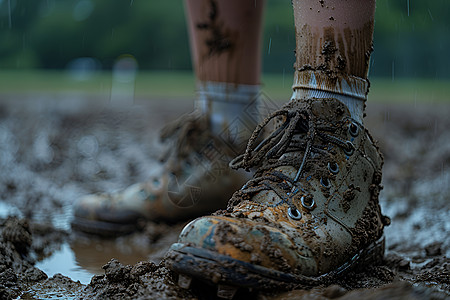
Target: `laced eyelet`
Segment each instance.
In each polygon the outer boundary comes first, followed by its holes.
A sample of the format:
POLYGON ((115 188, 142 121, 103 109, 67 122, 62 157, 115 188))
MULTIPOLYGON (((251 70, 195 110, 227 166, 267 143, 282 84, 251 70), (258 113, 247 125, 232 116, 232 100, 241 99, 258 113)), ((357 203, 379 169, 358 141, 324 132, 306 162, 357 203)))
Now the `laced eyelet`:
POLYGON ((349 125, 348 130, 351 136, 356 137, 359 133, 359 129, 356 123, 352 122, 349 125))
POLYGON ((302 217, 301 213, 297 208, 293 209, 290 206, 288 209, 288 213, 289 217, 295 220, 300 220, 302 217))
POLYGON ((329 181, 328 178, 324 177, 321 177, 320 179, 320 183, 326 188, 330 188, 331 186, 329 181))
POLYGON ((328 163, 328 170, 333 174, 337 174, 339 171, 339 167, 337 163, 335 162, 331 163, 328 163))
POLYGON ((343 148, 345 149, 343 150, 346 155, 350 156, 354 153, 355 149, 354 145, 350 141, 346 141, 347 148, 343 148))
POLYGON ((301 203, 303 207, 309 210, 312 210, 314 208, 315 204, 314 198, 312 197, 308 197, 302 196, 301 199, 301 203))

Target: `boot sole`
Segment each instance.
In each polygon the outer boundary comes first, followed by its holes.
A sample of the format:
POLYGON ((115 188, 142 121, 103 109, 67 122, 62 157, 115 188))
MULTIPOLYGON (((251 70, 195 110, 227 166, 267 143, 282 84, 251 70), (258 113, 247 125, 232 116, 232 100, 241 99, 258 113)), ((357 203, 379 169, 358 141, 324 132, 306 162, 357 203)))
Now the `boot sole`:
POLYGON ((85 233, 95 235, 107 237, 111 237, 123 235, 131 233, 142 229, 142 226, 139 225, 139 223, 131 224, 125 224, 90 220, 88 219, 75 218, 71 223, 72 229, 85 233))
MULTIPOLYGON (((349 260, 336 269, 328 273, 315 277, 291 274, 282 272, 234 259, 228 256, 219 254, 216 252, 179 243, 173 244, 168 253, 166 261, 167 266, 177 273, 182 277, 184 282, 190 282, 192 278, 198 280, 214 285, 240 287, 251 289, 260 289, 283 288, 289 289, 302 287, 310 287, 328 283, 352 270, 365 266, 381 262, 384 256, 385 240, 384 235, 381 238, 361 250, 349 260)), ((189 284, 184 283, 182 287, 189 287, 189 284)))

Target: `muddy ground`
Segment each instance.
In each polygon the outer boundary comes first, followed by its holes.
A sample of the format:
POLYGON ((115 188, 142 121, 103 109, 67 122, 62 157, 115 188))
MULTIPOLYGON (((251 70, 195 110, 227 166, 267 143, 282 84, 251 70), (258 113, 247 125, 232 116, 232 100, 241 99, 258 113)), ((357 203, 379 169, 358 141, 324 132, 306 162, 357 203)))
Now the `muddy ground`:
MULTIPOLYGON (((87 299, 186 299, 207 298, 215 293, 212 289, 198 287, 191 290, 183 290, 176 285, 176 276, 167 269, 161 261, 167 248, 174 242, 183 224, 170 225, 149 223, 142 232, 116 239, 104 240, 74 233, 70 231, 71 203, 82 195, 95 192, 119 189, 146 178, 161 149, 155 142, 158 130, 168 121, 191 109, 193 103, 189 100, 155 99, 151 100, 137 99, 131 107, 112 107, 101 97, 91 98, 78 95, 0 95, 0 299, 82 298, 87 299), (90 276, 84 284, 74 275, 70 278, 62 274, 48 275, 43 271, 47 259, 67 245, 75 264, 90 276)), ((379 142, 385 157, 385 163, 381 203, 383 212, 392 218, 392 225, 386 229, 387 248, 385 261, 381 265, 369 266, 364 271, 355 271, 329 286, 320 286, 310 290, 276 291, 249 294, 241 293, 237 298, 278 299, 386 299, 450 299, 450 145, 450 105, 369 103, 365 122, 379 142)))

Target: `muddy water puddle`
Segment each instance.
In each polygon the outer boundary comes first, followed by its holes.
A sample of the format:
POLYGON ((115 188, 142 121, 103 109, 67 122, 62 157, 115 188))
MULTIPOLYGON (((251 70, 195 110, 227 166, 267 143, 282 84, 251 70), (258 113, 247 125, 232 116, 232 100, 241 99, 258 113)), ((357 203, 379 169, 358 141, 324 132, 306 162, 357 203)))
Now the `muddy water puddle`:
POLYGON ((58 273, 69 277, 75 281, 79 281, 84 284, 88 284, 93 276, 104 274, 102 267, 113 258, 118 259, 121 263, 133 265, 140 261, 145 261, 150 259, 151 253, 145 252, 145 247, 139 248, 138 246, 128 247, 123 247, 123 244, 131 243, 130 238, 123 238, 119 241, 111 240, 102 240, 94 239, 90 240, 83 238, 83 240, 67 242, 61 244, 60 249, 56 251, 49 257, 37 263, 35 266, 42 270, 50 277, 58 273))
POLYGON ((73 251, 68 243, 65 243, 60 246, 60 249, 56 251, 49 257, 41 261, 36 263, 36 267, 42 270, 50 277, 51 277, 58 273, 67 276, 71 278, 75 281, 79 281, 84 284, 88 284, 92 276, 96 274, 101 274, 101 268, 96 269, 92 267, 88 270, 82 267, 77 260, 75 255, 73 251))
MULTIPOLYGON (((68 277, 75 281, 79 281, 83 284, 88 284, 94 275, 100 275, 105 273, 103 266, 112 259, 116 259, 125 265, 133 265, 141 261, 150 261, 158 264, 171 244, 175 242, 182 225, 175 225, 172 229, 165 225, 149 223, 143 231, 129 235, 113 238, 103 238, 70 231, 70 221, 72 218, 72 206, 68 205, 63 208, 63 214, 55 214, 50 217, 52 225, 57 229, 68 231, 68 238, 64 239, 60 246, 47 257, 37 262, 36 267, 42 270, 50 277, 58 273, 68 277), (161 232, 166 234, 161 237, 159 236, 161 232)), ((38 223, 46 222, 43 215, 36 214, 33 220, 38 223)))
MULTIPOLYGON (((38 258, 35 266, 45 272, 49 278, 59 273, 83 284, 88 284, 94 275, 104 274, 102 267, 112 258, 117 259, 124 264, 134 264, 140 261, 151 260, 157 264, 161 259, 159 251, 152 251, 148 246, 144 244, 147 239, 140 234, 131 235, 114 239, 102 239, 92 236, 79 235, 72 233, 51 251, 50 256, 43 258, 38 258)), ((38 213, 33 216, 33 222, 40 223, 51 223, 52 227, 69 232, 70 230, 70 221, 72 217, 72 205, 67 205, 62 209, 63 213, 55 213, 51 215, 43 215, 38 213)), ((4 219, 10 216, 16 216, 23 219, 23 213, 17 208, 4 202, 0 201, 0 218, 4 219)))
MULTIPOLYGON (((85 284, 89 283, 91 277, 95 274, 100 274, 102 269, 93 268, 87 269, 81 266, 78 262, 75 254, 69 242, 66 241, 59 245, 59 249, 54 251, 50 256, 36 262, 36 267, 42 270, 50 277, 58 273, 73 278, 76 282, 78 279, 81 283, 85 284)), ((65 209, 62 210, 67 213, 61 214, 57 214, 49 217, 48 214, 44 220, 43 215, 37 214, 35 218, 36 223, 51 220, 52 226, 64 230, 70 229, 70 224, 71 206, 67 205, 65 209)), ((24 218, 23 213, 16 207, 0 201, 0 218, 5 219, 9 216, 15 216, 19 218, 24 218)))

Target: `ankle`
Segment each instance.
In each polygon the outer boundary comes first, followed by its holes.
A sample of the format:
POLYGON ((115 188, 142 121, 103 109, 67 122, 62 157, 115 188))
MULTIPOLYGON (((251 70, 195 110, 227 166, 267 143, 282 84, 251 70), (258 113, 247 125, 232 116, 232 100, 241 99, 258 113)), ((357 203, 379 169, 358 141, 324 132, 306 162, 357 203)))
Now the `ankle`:
POLYGON ((369 81, 365 79, 354 76, 346 76, 338 75, 333 78, 321 71, 303 70, 305 71, 297 71, 294 77, 293 92, 292 99, 325 98, 335 98, 347 106, 353 119, 354 119, 362 124, 363 120, 364 111, 369 85, 369 81))
POLYGON ((249 85, 220 82, 208 82, 202 81, 197 84, 198 94, 197 99, 194 106, 203 113, 207 115, 210 121, 210 127, 212 132, 228 142, 231 142, 239 147, 243 144, 246 144, 248 139, 256 126, 259 122, 260 117, 258 111, 258 101, 260 89, 260 85, 249 85))

